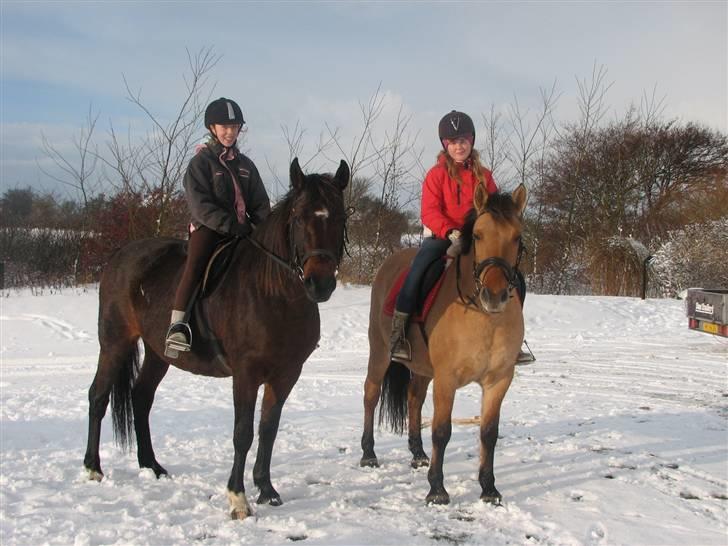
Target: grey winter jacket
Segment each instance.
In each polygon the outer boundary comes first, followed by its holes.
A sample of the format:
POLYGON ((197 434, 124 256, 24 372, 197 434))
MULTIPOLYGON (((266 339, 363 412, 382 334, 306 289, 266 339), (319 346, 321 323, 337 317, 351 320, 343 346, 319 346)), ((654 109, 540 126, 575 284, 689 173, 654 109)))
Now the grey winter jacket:
POLYGON ((235 193, 232 184, 237 183, 245 202, 247 219, 254 224, 258 224, 267 217, 270 211, 270 201, 254 162, 234 148, 235 157, 231 160, 224 160, 220 158, 224 151, 222 144, 215 142, 206 144, 190 161, 184 179, 185 195, 192 218, 192 224, 196 227, 203 225, 219 233, 234 235, 240 233, 235 207, 235 193))

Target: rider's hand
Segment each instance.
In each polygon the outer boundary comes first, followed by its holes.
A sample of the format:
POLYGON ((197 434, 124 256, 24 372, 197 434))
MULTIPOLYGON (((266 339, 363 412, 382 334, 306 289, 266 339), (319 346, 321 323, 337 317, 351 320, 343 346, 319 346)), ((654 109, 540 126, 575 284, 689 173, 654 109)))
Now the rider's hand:
POLYGON ((447 256, 451 258, 455 258, 461 254, 462 248, 462 239, 460 230, 456 229, 448 231, 447 237, 451 243, 446 252, 447 256))

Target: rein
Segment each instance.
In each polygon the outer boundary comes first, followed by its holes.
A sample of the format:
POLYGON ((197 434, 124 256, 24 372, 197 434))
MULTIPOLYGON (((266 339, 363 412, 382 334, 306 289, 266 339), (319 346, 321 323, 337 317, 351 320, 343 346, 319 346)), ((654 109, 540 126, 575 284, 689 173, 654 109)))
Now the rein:
POLYGON ((508 283, 508 291, 510 292, 517 286, 518 280, 517 272, 525 249, 523 242, 519 240, 519 247, 515 265, 511 266, 507 261, 499 257, 488 257, 476 264, 475 253, 475 247, 473 244, 473 254, 474 258, 473 267, 473 278, 475 286, 471 295, 464 296, 461 290, 460 283, 460 255, 458 255, 456 263, 456 284, 459 297, 462 303, 468 306, 473 305, 477 310, 482 310, 477 303, 478 294, 483 290, 483 285, 480 279, 483 272, 490 267, 497 267, 501 269, 508 283))

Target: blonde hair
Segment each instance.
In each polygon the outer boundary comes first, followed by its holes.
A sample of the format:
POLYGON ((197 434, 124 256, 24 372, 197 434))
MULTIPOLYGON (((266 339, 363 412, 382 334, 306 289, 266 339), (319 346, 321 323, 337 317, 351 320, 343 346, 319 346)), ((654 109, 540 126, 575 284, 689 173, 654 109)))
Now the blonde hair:
MULTIPOLYGON (((478 183, 484 185, 482 186, 487 187, 484 172, 485 168, 481 163, 478 151, 473 148, 470 157, 466 160, 466 164, 470 163, 469 168, 473 173, 478 183)), ((459 170, 457 164, 451 156, 445 151, 443 150, 438 153, 437 160, 438 162, 443 155, 446 161, 446 167, 448 175, 458 183, 458 185, 462 184, 462 181, 459 175, 459 170)))

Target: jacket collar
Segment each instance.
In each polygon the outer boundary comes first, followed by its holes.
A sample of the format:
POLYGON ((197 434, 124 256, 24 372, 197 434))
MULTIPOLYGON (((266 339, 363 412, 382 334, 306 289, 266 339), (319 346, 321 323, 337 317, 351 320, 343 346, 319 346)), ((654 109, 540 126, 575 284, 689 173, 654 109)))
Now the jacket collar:
MULTIPOLYGON (((208 148, 212 151, 216 158, 220 158, 226 149, 220 142, 215 139, 210 139, 206 144, 208 148)), ((236 144, 230 149, 233 154, 233 158, 237 158, 239 154, 236 144)))

